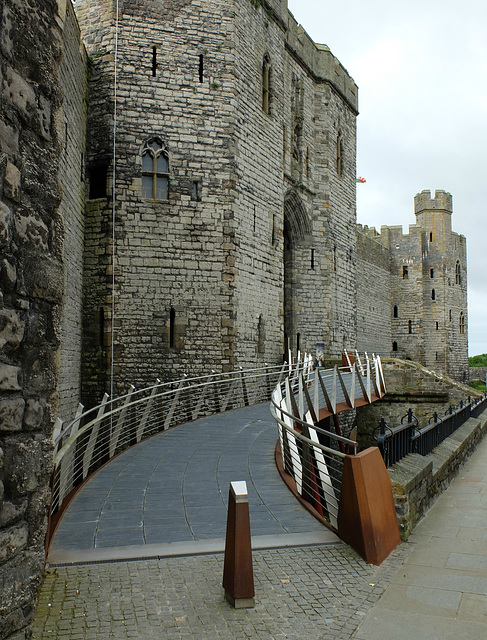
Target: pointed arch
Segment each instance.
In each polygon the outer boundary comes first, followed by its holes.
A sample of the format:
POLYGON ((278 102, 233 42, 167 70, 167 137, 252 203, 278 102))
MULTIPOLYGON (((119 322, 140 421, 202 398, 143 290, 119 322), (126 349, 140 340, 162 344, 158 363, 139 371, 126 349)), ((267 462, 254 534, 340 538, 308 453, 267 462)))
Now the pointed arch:
POLYGON ((289 347, 294 350, 306 343, 305 323, 302 316, 297 307, 296 300, 303 285, 303 264, 309 264, 309 249, 313 246, 312 224, 303 202, 296 190, 290 189, 286 194, 284 200, 284 239, 283 254, 284 276, 284 341, 285 353, 289 347))
POLYGON ((312 241, 312 227, 310 218, 300 196, 293 188, 286 193, 284 201, 284 227, 289 239, 293 244, 297 244, 307 240, 312 241))
POLYGON ((142 169, 142 197, 149 199, 168 200, 169 173, 169 158, 167 150, 161 138, 154 136, 145 141, 141 151, 142 169))

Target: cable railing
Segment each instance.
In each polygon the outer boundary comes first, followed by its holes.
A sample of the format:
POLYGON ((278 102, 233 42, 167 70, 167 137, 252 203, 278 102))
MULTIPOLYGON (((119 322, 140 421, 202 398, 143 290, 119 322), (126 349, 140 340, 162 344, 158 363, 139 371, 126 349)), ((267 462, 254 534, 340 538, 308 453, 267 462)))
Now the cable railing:
POLYGON ((347 366, 323 371, 317 369, 306 376, 302 371, 296 376, 286 378, 277 384, 271 398, 271 412, 278 425, 279 441, 283 472, 294 481, 293 487, 302 499, 313 507, 320 516, 326 520, 333 529, 337 530, 344 460, 347 454, 356 454, 358 445, 353 437, 344 437, 341 433, 337 414, 342 411, 355 408, 377 400, 386 393, 380 358, 374 356, 370 359, 366 354, 363 360, 356 353, 353 363, 348 359, 347 366), (331 421, 334 431, 324 428, 331 421))
POLYGON ((275 385, 287 377, 308 376, 311 369, 311 358, 307 356, 301 359, 298 354, 297 363, 274 366, 266 365, 256 368, 196 377, 186 377, 177 381, 162 383, 158 380, 153 386, 138 390, 131 386, 127 394, 110 400, 106 393, 100 405, 86 412, 80 404, 76 417, 67 424, 57 419, 53 436, 55 447, 51 515, 63 509, 63 505, 82 482, 109 460, 131 446, 169 428, 203 417, 233 409, 269 401, 275 385))
POLYGON ((425 456, 432 452, 435 448, 451 435, 471 417, 478 417, 487 407, 487 393, 481 398, 473 400, 469 397, 465 403, 461 401, 458 407, 450 407, 442 418, 435 412, 426 426, 420 427, 418 420, 411 408, 401 420, 401 424, 391 428, 382 418, 374 436, 377 442, 386 466, 391 467, 410 453, 416 453, 425 456))

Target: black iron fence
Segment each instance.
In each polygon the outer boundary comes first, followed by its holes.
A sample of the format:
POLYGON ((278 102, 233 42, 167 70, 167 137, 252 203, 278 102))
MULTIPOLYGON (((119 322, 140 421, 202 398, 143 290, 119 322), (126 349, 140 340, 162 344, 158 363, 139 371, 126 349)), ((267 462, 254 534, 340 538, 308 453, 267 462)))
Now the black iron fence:
POLYGON ((374 435, 387 467, 390 467, 410 453, 417 453, 424 456, 429 454, 442 442, 451 435, 471 417, 478 417, 487 407, 487 393, 483 398, 473 400, 469 397, 466 403, 461 402, 458 408, 451 406, 442 418, 435 412, 427 425, 420 427, 418 419, 410 409, 402 419, 400 425, 391 427, 382 419, 374 435))

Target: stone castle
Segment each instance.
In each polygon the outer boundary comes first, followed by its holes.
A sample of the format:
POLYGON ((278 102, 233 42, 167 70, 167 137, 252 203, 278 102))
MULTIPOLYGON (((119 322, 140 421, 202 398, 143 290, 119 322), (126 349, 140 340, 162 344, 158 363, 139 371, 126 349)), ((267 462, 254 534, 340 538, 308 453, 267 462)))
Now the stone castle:
POLYGON ((316 45, 288 11, 287 0, 75 0, 34 0, 27 6, 17 0, 3 0, 0 10, 0 251, 0 501, 0 535, 5 542, 0 557, 0 639, 27 626, 41 573, 54 416, 72 417, 80 400, 95 404, 104 391, 125 392, 130 383, 142 387, 160 378, 281 362, 287 349, 309 351, 326 359, 339 357, 344 348, 410 358, 464 381, 467 376, 466 238, 451 232, 452 198, 446 191, 423 192, 415 197, 416 222, 405 235, 398 227, 382 227, 381 232, 356 226, 356 148, 357 86, 326 45, 316 45))
POLYGON ((358 112, 358 87, 326 45, 316 45, 288 11, 286 0, 194 3, 188 0, 121 1, 117 20, 116 1, 76 0, 74 12, 68 3, 64 25, 66 54, 62 63, 65 97, 61 179, 66 196, 60 205, 65 223, 66 308, 61 345, 60 403, 71 413, 80 396, 94 403, 109 386, 112 374, 120 393, 132 383, 140 387, 159 377, 279 362, 288 348, 336 359, 345 347, 409 357, 463 379, 467 369, 465 240, 451 232, 451 196, 440 191, 434 199, 424 192, 415 201, 417 224, 406 237, 397 229, 356 231, 356 119, 358 112), (82 49, 74 37, 79 26, 82 49))

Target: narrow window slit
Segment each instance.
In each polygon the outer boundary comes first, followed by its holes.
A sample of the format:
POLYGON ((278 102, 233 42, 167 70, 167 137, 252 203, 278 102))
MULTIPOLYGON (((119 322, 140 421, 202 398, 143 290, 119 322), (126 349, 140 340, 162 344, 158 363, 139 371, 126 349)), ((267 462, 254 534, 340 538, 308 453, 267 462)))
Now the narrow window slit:
POLYGON ((175 345, 175 321, 176 313, 173 307, 170 310, 170 317, 169 338, 169 345, 172 349, 175 345))
POLYGON ((99 310, 99 346, 102 347, 104 346, 105 323, 105 314, 104 309, 102 306, 99 310))
POLYGON ((152 76, 154 77, 156 76, 157 64, 157 50, 155 46, 153 46, 152 51, 152 76))
POLYGON ((204 77, 204 68, 203 64, 204 58, 203 54, 200 54, 199 57, 199 82, 202 83, 203 83, 204 77))

